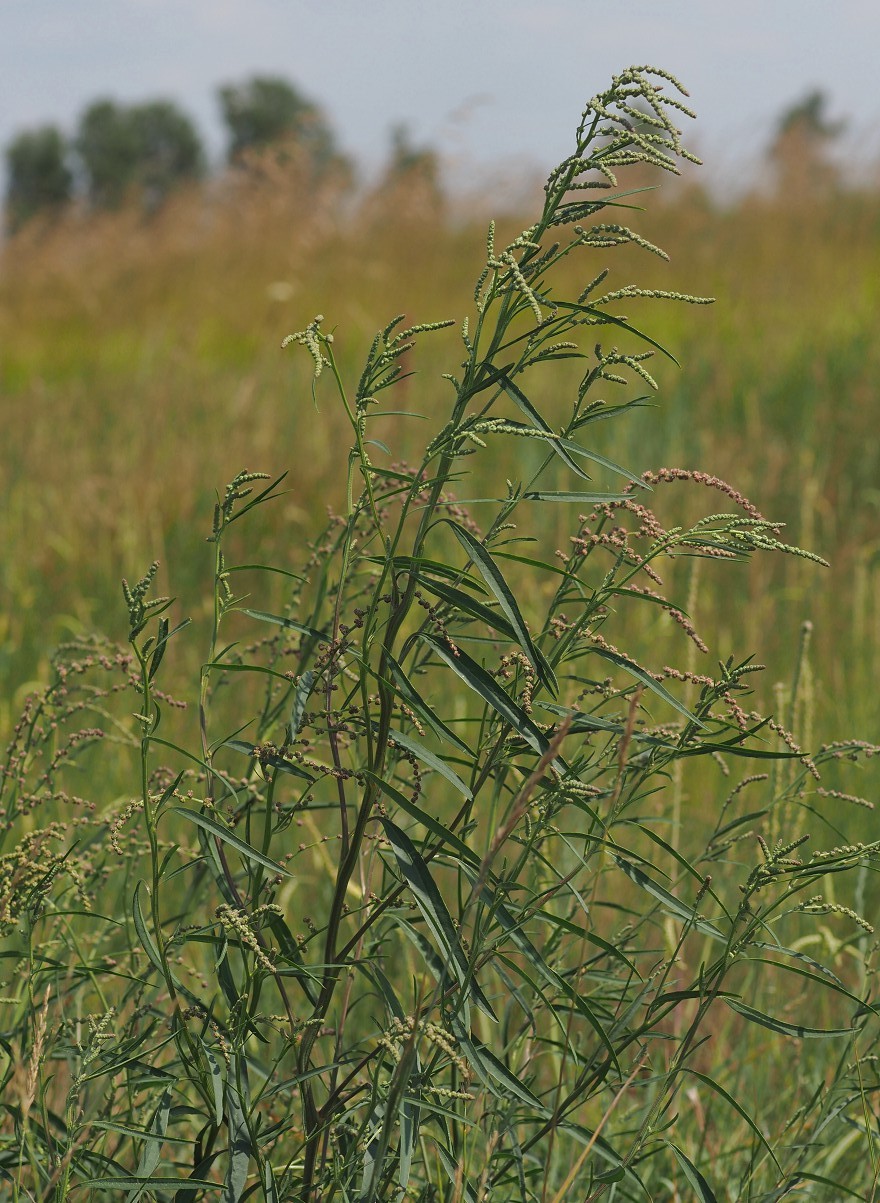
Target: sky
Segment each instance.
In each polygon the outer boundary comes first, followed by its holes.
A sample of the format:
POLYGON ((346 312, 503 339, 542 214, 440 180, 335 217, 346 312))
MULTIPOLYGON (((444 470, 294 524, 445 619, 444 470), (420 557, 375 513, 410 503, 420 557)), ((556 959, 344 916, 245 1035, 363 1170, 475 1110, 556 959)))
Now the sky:
POLYGON ((287 77, 325 109, 344 147, 370 171, 382 160, 394 122, 407 121, 416 142, 438 148, 462 177, 515 161, 547 168, 567 153, 578 115, 589 97, 604 87, 613 73, 630 64, 652 64, 671 70, 687 84, 698 117, 692 138, 712 171, 754 161, 768 142, 778 114, 815 86, 827 91, 832 116, 849 116, 865 148, 880 155, 869 131, 880 126, 880 2, 876 0, 385 0, 0 0, 0 148, 22 129, 52 122, 72 133, 82 108, 99 96, 134 102, 163 96, 175 100, 193 116, 214 158, 222 156, 223 135, 215 87, 263 73, 287 77))

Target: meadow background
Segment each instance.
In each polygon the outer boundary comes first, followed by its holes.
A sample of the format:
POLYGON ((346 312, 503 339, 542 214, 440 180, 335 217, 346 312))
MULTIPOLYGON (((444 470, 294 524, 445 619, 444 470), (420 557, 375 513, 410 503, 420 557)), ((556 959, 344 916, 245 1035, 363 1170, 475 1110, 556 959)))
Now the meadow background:
MULTIPOLYGON (((158 592, 176 596, 173 618, 192 617, 162 664, 162 690, 188 705, 170 709, 162 732, 196 747, 199 671, 209 652, 214 611, 211 515, 226 483, 242 469, 287 476, 283 492, 229 536, 236 561, 301 571, 330 512, 345 513, 350 425, 326 387, 313 388, 311 360, 280 345, 322 312, 342 377, 355 383, 376 330, 404 310, 407 324, 450 318, 456 323, 408 352, 393 406, 424 419, 385 418, 370 428, 389 444, 391 461, 412 461, 446 416, 449 386, 439 376, 458 362, 457 331, 484 261, 487 222, 497 218, 501 246, 532 222, 540 189, 525 173, 466 194, 449 183, 439 154, 399 132, 383 172, 363 186, 343 156, 318 163, 313 122, 277 141, 232 152, 225 167, 157 192, 133 177, 111 203, 78 187, 69 201, 12 214, 0 261, 0 469, 5 501, 0 518, 0 737, 12 731, 30 693, 50 676, 53 647, 96 631, 121 644, 128 631, 120 584, 159 559, 158 592)), ((629 317, 675 354, 681 365, 658 356, 649 365, 660 386, 652 409, 631 420, 590 425, 590 448, 634 470, 698 469, 726 480, 784 526, 785 539, 829 560, 829 567, 777 554, 735 564, 685 557, 672 564, 665 588, 719 658, 753 656, 769 670, 752 681, 756 709, 775 714, 808 752, 835 739, 876 739, 880 630, 880 451, 876 317, 880 287, 880 186, 869 163, 856 175, 834 156, 838 127, 826 120, 821 93, 811 93, 780 116, 768 152, 730 194, 696 171, 670 184, 642 164, 620 172, 631 227, 669 254, 667 263, 634 248, 596 249, 561 266, 556 286, 577 292, 605 265, 613 268, 609 286, 638 285, 717 298, 713 306, 626 303, 629 317)), ((773 1120, 785 1127, 809 1081, 822 1109, 850 1066, 797 1050, 791 1025, 745 1044, 729 1019, 705 1062, 753 1108, 781 1096, 773 1120)), ((721 819, 725 786, 708 757, 660 787, 646 819, 688 853, 721 819)), ((69 758, 78 803, 97 803, 97 816, 78 821, 116 836, 134 807, 131 736, 69 758)), ((874 840, 878 758, 869 755, 847 790, 773 812, 767 832, 795 838, 808 811, 835 838, 874 840)), ((860 1090, 846 1101, 838 1144, 803 1122, 828 1173, 876 1193, 880 1172, 854 1147, 878 1087, 861 1082, 870 1052, 854 1062, 860 1090)), ((634 608, 620 639, 641 665, 713 671, 659 607, 634 608)), ((876 947, 867 922, 840 940, 821 923, 796 946, 827 956, 862 998, 870 994, 876 947)), ((503 496, 506 480, 525 480, 543 457, 540 442, 504 440, 481 456, 481 476, 461 484, 465 499, 503 496)), ((32 968, 13 1075, 26 1102, 12 1126, 26 1134, 51 994, 38 1012, 32 968)), ((60 938, 53 1005, 73 1007, 65 995, 78 965, 77 999, 111 1019, 99 987, 88 984, 100 945, 81 957, 77 922, 60 938)), ((712 1128, 694 1104, 682 1122, 692 1158, 743 1157, 753 1136, 744 1128, 712 1128)), ((769 984, 769 1009, 841 1034, 834 1006, 769 984)), ((337 867, 325 848, 331 821, 322 814, 300 871, 313 897, 324 898, 337 867)), ((561 362, 533 398, 550 421, 562 426, 580 373, 561 362)), ((718 503, 676 484, 658 488, 656 508, 668 525, 690 521, 718 503)), ((107 848, 101 848, 101 884, 129 898, 130 875, 151 857, 158 898, 157 852, 132 836, 124 885, 107 848)), ((68 1060, 67 1138, 75 1142, 77 1093, 89 1062, 77 1038, 80 1069, 59 1023, 52 1061, 68 1060)), ((239 731, 254 712, 254 692, 237 684, 219 691, 226 731, 239 731)), ((216 995, 215 967, 194 943, 176 961, 216 995)), ((564 550, 574 530, 569 506, 558 505, 540 531, 564 550)), ((281 612, 283 583, 257 579, 249 605, 281 612)), ((869 921, 876 911, 876 888, 863 869, 851 897, 869 921)), ((429 701, 437 714, 457 713, 456 681, 448 674, 429 701)), ((25 802, 15 813, 28 837, 53 818, 56 795, 34 817, 25 802)), ((541 608, 510 563, 509 578, 527 616, 541 608)), ((177 884, 164 896, 189 919, 202 913, 177 884)), ((773 767, 771 790, 795 782, 795 766, 773 767)), ((154 900, 151 922, 158 937, 173 922, 154 900)), ((129 952, 135 964, 146 946, 136 917, 129 952)), ((31 872, 26 838, 8 865, 31 872)), ((541 487, 573 487, 562 465, 541 487)), ((813 911, 855 917, 839 900, 813 911)), ((735 880, 719 850, 717 873, 727 887, 735 880)), ((747 860, 754 853, 752 831, 739 833, 747 860)), ((278 847, 289 848, 280 819, 278 847)))
MULTIPOLYGON (((180 598, 180 612, 202 619, 210 550, 205 541, 216 492, 239 468, 289 474, 286 495, 248 536, 298 562, 328 508, 343 503, 345 418, 328 401, 313 401, 308 364, 279 349, 283 336, 323 312, 343 368, 356 373, 374 332, 403 307, 411 320, 461 319, 479 266, 488 218, 496 217, 504 234, 514 234, 530 218, 523 181, 494 195, 449 196, 430 151, 365 190, 343 173, 314 186, 295 157, 264 156, 256 170, 232 169, 211 181, 179 190, 150 214, 135 200, 107 213, 74 207, 54 219, 36 218, 5 243, 0 261, 0 472, 5 496, 0 518, 0 729, 7 731, 59 640, 97 628, 117 639, 125 626, 118 581, 158 557, 163 589, 180 598)), ((876 683, 880 666, 880 409, 876 320, 880 283, 880 189, 816 171, 799 148, 789 162, 770 160, 731 204, 696 177, 633 197, 632 226, 669 252, 669 265, 615 251, 613 279, 714 296, 711 308, 654 305, 651 329, 683 365, 656 359, 657 407, 634 423, 605 424, 600 451, 634 468, 697 467, 724 477, 786 526, 785 536, 831 561, 828 570, 788 558, 770 557, 680 584, 711 647, 767 662, 765 702, 792 677, 803 621, 811 621, 812 733, 823 739, 876 733, 876 683)), ((404 405, 431 416, 441 403, 454 335, 436 336, 411 364, 404 405)), ((177 659, 184 679, 198 659, 199 638, 188 638, 177 659)), ((395 453, 405 458, 414 423, 389 432, 395 453)), ((542 403, 561 416, 568 402, 562 390, 542 403)), ((521 463, 499 463, 500 476, 523 476, 521 463)), ((657 181, 639 177, 623 183, 652 187, 657 181)))

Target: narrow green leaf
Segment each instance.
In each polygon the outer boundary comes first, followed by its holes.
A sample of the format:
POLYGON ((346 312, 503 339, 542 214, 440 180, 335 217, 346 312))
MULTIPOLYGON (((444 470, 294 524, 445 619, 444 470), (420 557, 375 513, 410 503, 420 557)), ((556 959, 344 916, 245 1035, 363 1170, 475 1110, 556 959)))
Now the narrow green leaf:
POLYGON ((675 356, 656 340, 624 319, 604 309, 599 309, 592 305, 560 300, 555 302, 558 309, 582 312, 595 319, 600 324, 607 324, 616 326, 634 335, 641 340, 656 349, 678 366, 681 366, 675 356))
POLYGON ((487 548, 462 526, 450 520, 445 520, 452 529, 456 537, 494 595, 516 634, 517 641, 538 675, 554 695, 558 688, 555 675, 537 651, 515 598, 502 573, 493 560, 487 548))
POLYGON ((454 851, 465 861, 475 866, 479 866, 479 857, 455 834, 413 802, 401 791, 369 770, 364 770, 364 774, 378 786, 386 796, 396 803, 404 812, 421 824, 444 844, 454 851))
POLYGON ((471 800, 473 795, 470 789, 458 775, 442 760, 409 734, 393 730, 388 732, 388 738, 391 743, 407 750, 450 782, 466 799, 471 800))
POLYGON ((501 558, 536 569, 543 573, 564 577, 568 577, 569 573, 566 569, 557 566, 548 562, 510 552, 500 552, 496 550, 496 558, 501 558))
MULTIPOLYGON (((553 703, 545 702, 537 702, 540 708, 563 718, 567 717, 571 719, 570 732, 575 733, 596 730, 605 731, 611 733, 622 734, 625 728, 622 722, 602 718, 591 714, 553 703)), ((639 738, 638 733, 634 732, 634 738, 639 738)))
MULTIPOLYGON (((455 656, 446 643, 428 633, 423 633, 421 637, 450 668, 475 692, 489 705, 541 756, 549 750, 549 742, 527 714, 498 684, 486 671, 460 648, 455 656)), ((558 756, 554 763, 566 772, 568 767, 558 756)))
POLYGON ((281 626, 320 641, 328 642, 329 638, 325 633, 287 617, 273 614, 263 611, 247 608, 243 608, 240 612, 257 620, 281 626))
POLYGON ((820 1029, 792 1023, 775 1018, 735 1000, 725 999, 726 1004, 734 1011, 749 1021, 781 1034, 807 1039, 826 1039, 853 1035, 853 1027, 826 1029, 820 1029))
POLYGON ((447 956, 449 966, 461 986, 470 990, 478 1007, 493 1020, 497 1018, 490 1004, 475 980, 446 905, 421 856, 408 836, 388 818, 380 816, 384 830, 394 853, 397 863, 429 930, 437 943, 447 956))
POLYGON ((167 618, 163 617, 159 619, 158 626, 157 641, 150 662, 148 672, 148 679, 152 680, 155 676, 161 664, 165 651, 169 630, 169 623, 167 618))
MULTIPOLYGON (((166 1133, 171 1109, 171 1091, 164 1090, 149 1125, 149 1131, 143 1134, 144 1146, 135 1172, 138 1178, 149 1179, 159 1163, 163 1141, 166 1133)), ((129 1203, 133 1203, 142 1196, 146 1186, 131 1190, 127 1198, 129 1203)))
POLYGON ((753 812, 749 812, 735 818, 715 831, 712 837, 710 847, 717 844, 739 827, 757 823, 767 815, 768 811, 767 808, 753 812))
POLYGON ((201 1046, 209 1065, 214 1105, 214 1121, 218 1128, 222 1125, 223 1115, 224 1080, 220 1064, 212 1049, 205 1041, 200 1039, 201 1046))
POLYGON ((522 494, 522 500, 544 502, 573 503, 584 505, 602 504, 607 502, 624 500, 628 494, 571 492, 557 491, 528 491, 522 494))
POLYGON ((231 566, 225 569, 226 573, 231 573, 249 571, 263 571, 278 574, 290 579, 300 582, 307 580, 304 576, 276 566, 253 563, 239 565, 231 566))
POLYGON ((642 395, 622 404, 610 405, 586 411, 579 416, 569 429, 578 430, 585 426, 601 421, 605 421, 617 418, 635 408, 656 407, 656 401, 652 395, 642 395))
POLYGON ((496 380, 521 411, 529 420, 533 427, 551 436, 547 441, 550 447, 576 475, 584 479, 590 479, 587 473, 582 470, 563 446, 552 427, 547 423, 529 399, 504 372, 496 370, 496 380))
POLYGON ((253 1151, 250 1137, 239 1098, 239 1094, 230 1071, 226 1086, 226 1111, 229 1139, 229 1151, 223 1197, 224 1203, 241 1203, 246 1189, 250 1162, 253 1151))
POLYGON ((744 1121, 767 1151, 777 1167, 781 1171, 781 1166, 777 1159, 773 1149, 745 1107, 732 1095, 716 1081, 708 1076, 688 1066, 685 1071, 691 1076, 702 1082, 726 1101, 744 1121))
POLYGON ((278 1191, 273 1169, 270 1162, 265 1160, 263 1170, 263 1186, 266 1203, 280 1203, 280 1198, 278 1191))
MULTIPOLYGON (((802 754, 785 751, 779 751, 748 747, 736 742, 730 742, 716 743, 703 740, 696 747, 683 749, 680 755, 687 756, 707 755, 716 752, 725 755, 749 759, 781 760, 788 759, 799 759, 802 754)), ((747 732, 736 739, 746 738, 751 733, 747 732)))
MULTIPOLYGON (((411 1097, 405 1096, 398 1109, 399 1126, 398 1173, 397 1178, 400 1191, 405 1193, 411 1174, 413 1158, 419 1134, 421 1109, 411 1097)), ((417 1066, 416 1072, 421 1072, 417 1066)))
MULTIPOLYGON (((793 1177, 790 1183, 792 1190, 802 1181, 814 1182, 832 1188, 833 1194, 829 1197, 833 1198, 838 1195, 851 1197, 863 1203, 865 1196, 861 1191, 853 1190, 839 1181, 806 1171, 801 1171, 793 1177)), ((867 1132, 863 1125, 856 1124, 852 1125, 867 1136, 867 1132)), ((877 1139, 876 1134, 871 1133, 875 1140, 877 1139)), ((847 1117, 841 1117, 846 1121, 847 1117)))
POLYGON ((385 656, 399 693, 414 712, 418 714, 439 736, 447 739, 454 744, 470 758, 473 754, 471 749, 439 718, 414 687, 402 668, 387 650, 385 656))
MULTIPOLYGON (((421 578, 421 584, 424 589, 471 617, 483 622, 491 628, 502 634, 513 642, 517 642, 517 636, 513 627, 501 612, 490 607, 460 590, 441 581, 436 581, 429 578, 421 578)), ((539 648, 535 647, 535 652, 542 667, 542 675, 552 677, 554 671, 539 648)))
POLYGON ((386 1141, 382 1139, 386 1132, 386 1120, 388 1112, 388 1098, 375 1102, 370 1112, 366 1127, 367 1132, 373 1134, 366 1139, 362 1154, 360 1183, 357 1197, 359 1203, 374 1203, 378 1182, 378 1177, 384 1157, 386 1141))
POLYGON ((146 889, 145 883, 141 880, 137 884, 134 891, 132 905, 132 916, 136 932, 141 942, 142 947, 151 963, 160 973, 164 973, 164 966, 159 952, 152 937, 147 928, 140 902, 140 892, 142 888, 146 889))
MULTIPOLYGON (((438 955, 431 941, 418 929, 407 920, 398 916, 397 923, 399 929, 416 949, 435 980, 440 985, 446 987, 449 982, 448 961, 438 955)), ((464 1009, 469 1017, 468 1003, 466 1001, 464 1009)))
POLYGON ((587 449, 578 443, 565 439, 559 439, 560 443, 566 450, 589 460, 605 468, 615 474, 622 476, 643 489, 650 491, 649 487, 635 474, 623 466, 597 453, 587 449))
MULTIPOLYGON (((270 677, 289 686, 290 682, 289 676, 285 673, 256 664, 228 662, 219 659, 203 664, 203 669, 216 669, 224 673, 253 673, 270 677)), ((233 644, 230 648, 237 646, 233 644)))
MULTIPOLYGON (((481 897, 494 914, 514 944, 536 971, 541 980, 559 990, 595 1031, 616 1069, 620 1068, 615 1050, 611 1041, 586 999, 580 991, 573 988, 569 981, 548 964, 523 930, 521 926, 507 908, 494 898, 491 885, 488 881, 482 888, 481 897)), ((461 863, 461 869, 474 886, 479 878, 471 865, 461 863)), ((516 970, 526 980, 530 980, 518 965, 516 970)), ((618 954, 630 969, 634 970, 622 953, 618 954)), ((536 983, 531 983, 537 991, 536 983)))
MULTIPOLYGON (((460 571, 442 562, 423 557, 412 557, 398 554, 390 559, 390 566, 395 573, 405 572, 411 575, 418 575, 420 582, 424 582, 428 575, 444 578, 472 588, 482 593, 482 588, 477 581, 461 577, 460 571)), ((369 556, 364 558, 366 562, 384 567, 389 561, 382 557, 369 556)))
MULTIPOLYGON (((263 756, 263 762, 277 769, 281 772, 312 782, 316 778, 300 767, 295 763, 277 754, 268 754, 263 756)), ((254 759, 254 744, 246 741, 233 739, 223 741, 222 746, 228 747, 254 759)))
POLYGON ((206 1180, 187 1178, 155 1177, 145 1179, 131 1175, 117 1175, 119 1176, 91 1178, 86 1182, 76 1183, 69 1188, 70 1194, 87 1185, 90 1189, 118 1189, 142 1187, 148 1187, 152 1190, 196 1189, 219 1191, 223 1188, 221 1184, 206 1180))
POLYGON ((460 1164, 443 1144, 435 1136, 436 1147, 445 1171, 456 1193, 456 1197, 465 1200, 465 1203, 479 1203, 477 1193, 463 1177, 460 1164))
POLYGON ((289 724, 289 742, 293 742, 301 727, 306 704, 311 693, 315 677, 313 670, 306 670, 300 676, 295 689, 289 724))
POLYGON ((726 939, 723 933, 716 927, 655 882, 637 866, 623 857, 613 852, 612 856, 619 868, 633 881, 643 889, 665 905, 671 913, 691 924, 702 933, 722 941, 726 939))
POLYGON ((215 771, 206 761, 177 744, 154 735, 148 737, 149 743, 168 748, 201 767, 206 773, 214 778, 224 789, 224 796, 230 794, 238 804, 239 800, 238 794, 228 780, 215 771))
POLYGON ((207 816, 175 805, 167 813, 176 813, 213 835, 225 843, 236 849, 242 857, 259 864, 277 874, 291 878, 294 876, 290 872, 273 860, 259 852, 218 821, 207 816))
POLYGON ((452 1024, 458 1045, 486 1088, 497 1097, 512 1097, 532 1108, 534 1112, 543 1117, 549 1114, 547 1110, 529 1088, 516 1077, 491 1051, 489 1047, 467 1032, 462 1024, 453 1015, 452 1024))
MULTIPOLYGON (((89 1123, 91 1128, 113 1132, 136 1139, 151 1139, 151 1134, 149 1130, 136 1127, 113 1121, 91 1120, 89 1123)), ((164 1138, 165 1143, 176 1145, 191 1145, 193 1140, 185 1137, 170 1137, 166 1134, 164 1138)))
POLYGON ((610 958, 618 961, 634 977, 638 977, 638 970, 636 965, 623 951, 618 945, 599 936, 596 932, 585 930, 583 923, 566 919, 562 916, 551 913, 545 910, 536 910, 534 914, 535 918, 540 919, 546 924, 551 932, 566 931, 573 935, 579 936, 610 958))
POLYGON ((681 703, 662 685, 653 678, 648 672, 626 657, 607 649, 593 645, 590 649, 591 653, 599 656, 625 670, 637 679, 647 688, 661 698, 691 722, 701 729, 706 731, 706 726, 681 703))
POLYGON ((595 1183, 603 1185, 611 1185, 621 1181, 626 1177, 627 1170, 625 1166, 621 1165, 604 1172, 597 1174, 594 1179, 595 1183))
POLYGON ((717 1197, 702 1174, 684 1152, 671 1142, 667 1142, 678 1162, 685 1177, 696 1193, 696 1199, 703 1203, 718 1203, 717 1197))
MULTIPOLYGON (((645 1199, 650 1200, 651 1196, 642 1180, 632 1166, 627 1164, 623 1156, 615 1149, 613 1145, 598 1132, 586 1126, 563 1120, 559 1125, 559 1130, 564 1132, 571 1136, 582 1144, 592 1146, 597 1154, 602 1157, 614 1167, 614 1171, 622 1170, 627 1177, 631 1178, 638 1184, 642 1191, 645 1199)), ((618 1179, 615 1172, 610 1180, 614 1181, 618 1179)))
POLYGON ((279 477, 271 482, 260 492, 248 500, 246 504, 232 514, 227 520, 227 526, 241 518, 252 509, 258 506, 265 500, 276 500, 285 495, 274 492, 287 476, 287 471, 279 477))

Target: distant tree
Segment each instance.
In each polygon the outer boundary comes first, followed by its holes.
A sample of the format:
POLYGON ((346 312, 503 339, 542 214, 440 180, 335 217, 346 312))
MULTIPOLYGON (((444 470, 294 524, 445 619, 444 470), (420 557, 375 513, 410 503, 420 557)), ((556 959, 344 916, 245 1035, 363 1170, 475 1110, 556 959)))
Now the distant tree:
POLYGON ((177 184, 200 175, 204 167, 204 154, 199 137, 190 119, 170 101, 157 101, 125 108, 108 99, 91 104, 81 118, 76 145, 85 170, 89 199, 96 208, 117 206, 131 190, 138 188, 150 206, 160 202, 177 184))
POLYGON ((439 185, 439 160, 436 152, 429 147, 417 146, 413 143, 408 126, 404 123, 398 123, 392 127, 390 135, 391 147, 390 161, 386 170, 389 177, 402 177, 416 173, 429 179, 431 183, 439 185))
POLYGON ((128 114, 138 152, 136 176, 137 182, 143 189, 146 200, 152 205, 159 203, 180 183, 200 177, 204 173, 205 157, 201 141, 190 119, 173 102, 157 101, 132 108, 128 114))
POLYGON ((782 113, 777 125, 777 136, 783 136, 796 129, 806 132, 810 137, 825 140, 836 138, 843 132, 846 126, 846 121, 841 119, 834 121, 830 120, 827 113, 828 99, 825 93, 820 89, 814 89, 799 101, 793 104, 782 113))
POLYGON ((6 147, 7 186, 6 199, 7 217, 10 229, 15 230, 36 213, 59 208, 70 199, 73 180, 67 161, 67 148, 64 137, 55 126, 48 125, 41 128, 22 132, 6 147))
POLYGON ((392 127, 390 134, 390 155, 374 197, 378 214, 392 210, 400 221, 437 220, 442 213, 444 206, 440 158, 433 148, 415 145, 406 124, 401 123, 392 127))
POLYGON ((76 141, 76 148, 85 170, 87 190, 90 202, 97 207, 113 207, 119 204, 136 180, 139 158, 139 141, 129 110, 107 99, 94 102, 83 114, 80 120, 76 141))
POLYGON ((819 193, 826 192, 838 182, 839 172, 828 153, 834 141, 839 138, 846 125, 844 120, 832 121, 827 114, 828 100, 823 90, 815 89, 783 111, 777 123, 775 138, 770 148, 769 156, 775 172, 777 189, 790 199, 811 197, 819 193))
POLYGON ((287 142, 294 142, 306 151, 312 169, 318 174, 344 161, 338 152, 335 135, 321 109, 285 79, 273 77, 255 77, 241 84, 224 86, 217 90, 220 106, 229 137, 228 154, 230 163, 241 162, 248 152, 287 142))

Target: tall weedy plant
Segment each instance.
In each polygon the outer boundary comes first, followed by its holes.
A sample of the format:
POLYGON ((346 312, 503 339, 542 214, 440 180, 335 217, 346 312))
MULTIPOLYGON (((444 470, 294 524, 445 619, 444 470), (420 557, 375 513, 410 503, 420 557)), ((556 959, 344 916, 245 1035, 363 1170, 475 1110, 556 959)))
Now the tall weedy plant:
POLYGON ((627 70, 585 108, 572 154, 550 173, 539 219, 503 247, 491 227, 470 313, 460 325, 461 361, 448 375, 451 403, 416 465, 396 461, 375 434, 386 392, 405 377, 403 359, 420 338, 453 323, 388 324, 374 339, 359 381, 346 381, 320 316, 286 341, 302 345, 351 424, 344 512, 332 516, 302 565, 249 563, 236 538, 239 523, 279 495, 282 480, 242 471, 218 500, 213 523, 213 632, 198 691, 198 746, 165 737, 160 723, 172 699, 159 685, 172 636, 168 598, 150 598, 156 566, 125 593, 130 625, 127 651, 92 644, 61 649, 55 680, 16 727, 3 778, 7 851, 0 866, 0 918, 7 934, 1 1174, 6 1198, 23 1199, 419 1200, 778 1199, 799 1185, 818 1200, 877 1188, 872 930, 845 891, 865 901, 879 846, 842 835, 843 807, 866 801, 836 784, 837 768, 877 750, 856 741, 806 754, 783 723, 749 708, 751 661, 728 659, 710 671, 640 661, 620 645, 629 611, 671 618, 696 653, 708 648, 660 578, 679 559, 741 560, 759 551, 817 558, 781 542, 780 527, 724 481, 703 472, 663 467, 639 477, 590 448, 596 423, 633 416, 645 397, 609 402, 596 393, 608 385, 657 387, 645 363, 660 347, 619 308, 642 299, 704 304, 707 298, 606 283, 605 252, 625 244, 664 254, 622 220, 632 201, 615 174, 634 162, 676 172, 684 89, 665 71, 627 70), (132 749, 140 768, 138 794, 96 815, 58 782, 75 757, 99 779, 81 746, 111 737, 132 749), (712 512, 688 526, 666 526, 655 498, 672 482, 690 481, 718 499, 712 512), (505 496, 455 499, 490 442, 509 447, 505 496), (582 372, 563 423, 541 407, 558 360, 579 361, 582 372), (681 803, 681 774, 706 760, 717 765, 698 809, 681 803), (556 295, 561 262, 585 255, 589 282, 577 296, 556 295), (566 546, 547 545, 548 513, 569 515, 566 546), (270 610, 240 593, 240 579, 268 598, 278 577, 286 591, 270 610), (515 472, 523 446, 540 450, 527 480, 515 472), (827 847, 809 847, 804 818, 832 836, 827 847), (120 716, 114 697, 137 698, 134 720, 120 716), (838 936, 814 917, 836 915, 844 927, 838 936))

